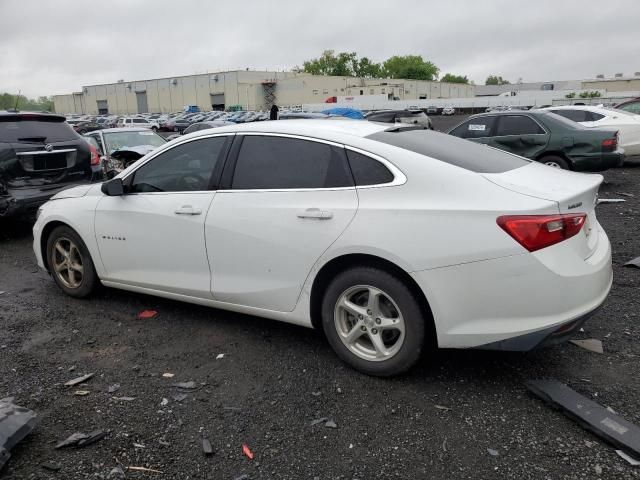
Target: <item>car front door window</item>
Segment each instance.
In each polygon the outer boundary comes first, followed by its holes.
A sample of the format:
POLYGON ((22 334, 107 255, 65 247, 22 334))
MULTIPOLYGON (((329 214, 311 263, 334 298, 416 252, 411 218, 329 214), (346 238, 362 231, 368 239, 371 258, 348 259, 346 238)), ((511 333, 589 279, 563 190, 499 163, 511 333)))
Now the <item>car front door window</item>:
POLYGON ((208 189, 212 176, 225 148, 228 136, 222 136, 195 140, 178 145, 162 153, 143 165, 134 172, 129 188, 129 193, 161 192, 203 191, 208 189))

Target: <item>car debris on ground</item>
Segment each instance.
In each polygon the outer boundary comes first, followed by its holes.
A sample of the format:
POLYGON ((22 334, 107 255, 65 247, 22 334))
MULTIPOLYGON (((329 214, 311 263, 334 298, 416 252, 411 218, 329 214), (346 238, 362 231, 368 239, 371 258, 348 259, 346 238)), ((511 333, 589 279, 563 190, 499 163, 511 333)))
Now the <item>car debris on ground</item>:
POLYGON ((198 388, 198 385, 193 381, 190 381, 186 382, 180 382, 172 385, 174 386, 174 387, 185 390, 193 390, 198 388))
POLYGON ((608 199, 600 198, 598 199, 597 200, 596 205, 605 204, 619 203, 626 202, 626 200, 622 199, 618 199, 612 198, 608 199))
POLYGON ((0 471, 10 457, 10 450, 30 433, 34 428, 38 420, 38 416, 34 411, 18 406, 13 403, 13 398, 0 399, 0 471))
POLYGON ((90 379, 96 374, 94 373, 90 373, 83 376, 67 381, 64 385, 67 386, 75 386, 85 382, 90 379))
POLYGON ((172 378, 176 375, 175 374, 168 372, 166 372, 162 374, 162 377, 165 378, 172 378))
POLYGON ((623 266, 628 267, 640 268, 640 257, 637 257, 625 263, 623 266))
POLYGON ((95 430, 88 433, 76 432, 60 442, 55 446, 55 449, 59 449, 74 446, 80 448, 90 445, 97 442, 101 440, 107 436, 108 432, 101 430, 95 430))
POLYGON ((243 443, 242 446, 242 451, 245 456, 251 460, 254 458, 254 454, 253 453, 250 449, 248 445, 245 443, 243 443))
POLYGON ((110 385, 108 388, 108 393, 114 393, 120 389, 120 384, 116 383, 117 384, 110 385))
POLYGON ((616 454, 617 454, 631 465, 634 466, 640 466, 640 460, 637 460, 625 453, 624 451, 620 450, 615 450, 616 454))
POLYGON ((587 429, 622 450, 640 456, 640 428, 618 415, 612 413, 602 406, 578 393, 560 382, 553 380, 535 380, 526 382, 527 389, 548 403, 561 408, 566 415, 575 420, 587 429))
POLYGON ((592 352, 600 354, 603 354, 603 346, 601 341, 596 339, 573 339, 568 342, 579 347, 592 352))
POLYGON ((140 319, 150 319, 156 317, 158 314, 158 312, 154 310, 144 310, 140 312, 139 313, 137 318, 140 319))

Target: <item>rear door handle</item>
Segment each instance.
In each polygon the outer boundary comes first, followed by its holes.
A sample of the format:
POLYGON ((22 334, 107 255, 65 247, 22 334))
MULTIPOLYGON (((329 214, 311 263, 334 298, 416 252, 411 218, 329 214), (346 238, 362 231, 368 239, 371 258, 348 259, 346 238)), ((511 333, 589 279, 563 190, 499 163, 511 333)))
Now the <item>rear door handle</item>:
POLYGON ((298 211, 297 216, 299 218, 306 218, 323 220, 327 220, 333 218, 333 213, 329 211, 323 210, 316 208, 310 208, 298 211))
POLYGON ((190 205, 185 205, 174 211, 175 214, 182 215, 199 215, 203 212, 202 211, 201 209, 195 209, 190 205))

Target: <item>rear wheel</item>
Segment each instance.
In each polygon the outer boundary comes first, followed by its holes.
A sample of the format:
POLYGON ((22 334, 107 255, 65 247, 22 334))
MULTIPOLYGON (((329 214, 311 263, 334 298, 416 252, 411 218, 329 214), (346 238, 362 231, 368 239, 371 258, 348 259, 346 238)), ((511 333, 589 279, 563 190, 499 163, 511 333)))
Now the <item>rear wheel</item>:
POLYGON ((159 127, 153 126, 152 125, 152 130, 153 132, 157 132, 158 128, 159 127))
POLYGON ((421 308, 411 291, 401 280, 383 270, 367 267, 356 267, 339 273, 330 284, 325 294, 322 305, 322 322, 328 341, 341 359, 359 371, 373 376, 389 376, 399 374, 411 368, 421 356, 425 339, 425 326, 421 308))
POLYGON ((59 226, 52 231, 47 240, 47 245, 46 249, 49 269, 57 285, 66 293, 71 296, 80 298, 88 296, 94 289, 98 280, 92 260, 86 246, 78 234, 72 229, 66 226, 59 226))
POLYGON ((551 167, 569 170, 570 168, 569 163, 563 158, 559 156, 553 155, 542 157, 539 161, 544 164, 551 167))

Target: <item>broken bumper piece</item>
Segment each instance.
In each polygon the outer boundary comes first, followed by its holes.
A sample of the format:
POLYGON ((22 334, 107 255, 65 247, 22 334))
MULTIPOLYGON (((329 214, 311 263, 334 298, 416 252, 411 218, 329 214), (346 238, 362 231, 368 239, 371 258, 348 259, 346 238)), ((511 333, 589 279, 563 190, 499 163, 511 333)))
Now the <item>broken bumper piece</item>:
POLYGON ((0 399, 0 470, 10 458, 10 450, 31 432, 35 426, 37 421, 37 415, 34 411, 15 405, 11 398, 0 399))

